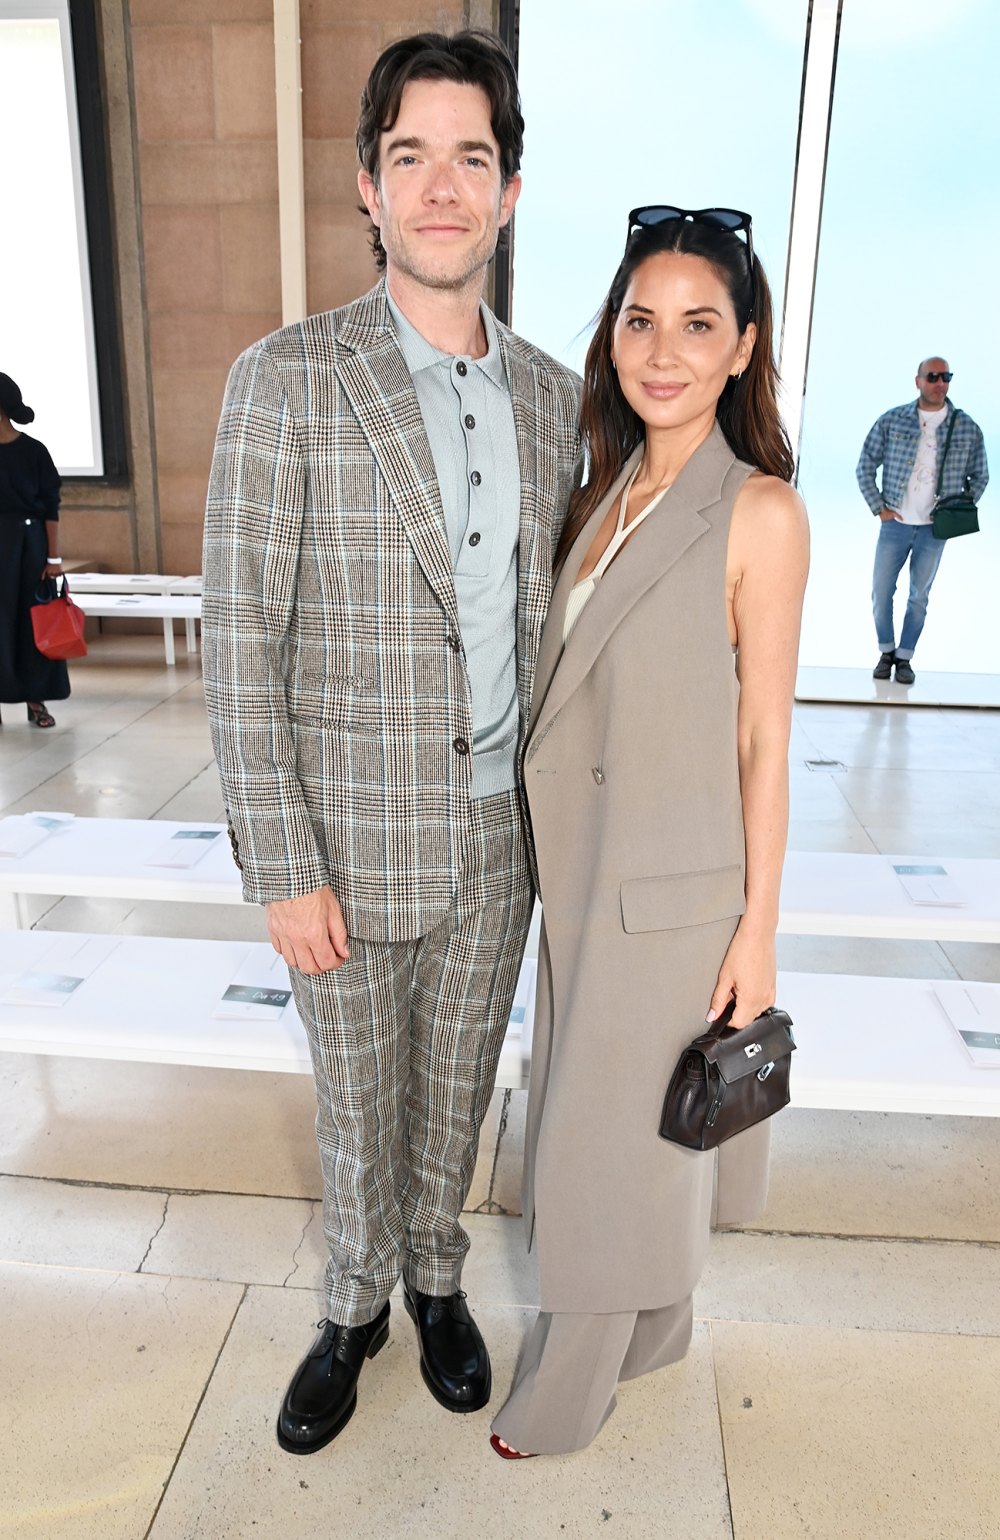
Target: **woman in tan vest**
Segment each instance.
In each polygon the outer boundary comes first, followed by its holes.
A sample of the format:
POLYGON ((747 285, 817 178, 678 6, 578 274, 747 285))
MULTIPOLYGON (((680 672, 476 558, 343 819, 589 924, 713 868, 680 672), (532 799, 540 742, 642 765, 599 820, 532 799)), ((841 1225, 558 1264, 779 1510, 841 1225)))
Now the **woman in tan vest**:
POLYGON ((692 1297, 713 1225, 743 1222, 760 1213, 766 1196, 768 1127, 760 1124, 708 1154, 667 1142, 657 1133, 665 1090, 683 1048, 732 1000, 734 1027, 746 1025, 776 998, 775 930, 787 824, 787 754, 808 541, 804 507, 791 485, 793 457, 777 411, 770 292, 750 243, 750 218, 735 211, 646 208, 630 214, 627 246, 587 355, 582 416, 590 466, 557 552, 559 573, 540 650, 524 765, 544 914, 526 1139, 524 1212, 530 1241, 538 1246, 541 1308, 491 1440, 497 1454, 565 1453, 586 1447, 614 1409, 616 1384, 683 1358, 692 1330, 692 1297))

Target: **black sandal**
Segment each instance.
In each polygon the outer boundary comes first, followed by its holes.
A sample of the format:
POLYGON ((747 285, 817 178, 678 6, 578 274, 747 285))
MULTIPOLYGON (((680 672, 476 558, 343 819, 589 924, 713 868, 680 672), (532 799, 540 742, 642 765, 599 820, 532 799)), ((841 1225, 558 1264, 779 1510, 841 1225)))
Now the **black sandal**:
POLYGON ((27 702, 27 713, 29 722, 40 728, 50 728, 55 726, 55 720, 42 702, 35 706, 27 702))

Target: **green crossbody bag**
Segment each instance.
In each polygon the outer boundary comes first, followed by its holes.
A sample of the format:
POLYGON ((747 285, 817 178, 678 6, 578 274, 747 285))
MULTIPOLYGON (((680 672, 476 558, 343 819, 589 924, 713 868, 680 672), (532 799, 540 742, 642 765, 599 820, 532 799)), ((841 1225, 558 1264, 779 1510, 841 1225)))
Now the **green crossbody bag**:
POLYGON ((941 497, 945 464, 955 424, 959 412, 956 408, 952 413, 937 479, 936 500, 932 513, 933 534, 935 538, 942 541, 973 533, 979 532, 978 509, 971 496, 971 477, 966 477, 962 493, 946 498, 941 497))

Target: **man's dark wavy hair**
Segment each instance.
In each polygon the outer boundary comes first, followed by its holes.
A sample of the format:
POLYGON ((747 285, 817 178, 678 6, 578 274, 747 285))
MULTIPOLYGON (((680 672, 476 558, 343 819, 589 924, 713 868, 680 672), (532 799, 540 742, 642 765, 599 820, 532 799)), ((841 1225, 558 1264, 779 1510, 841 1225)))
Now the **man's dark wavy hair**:
MULTIPOLYGON (((378 147, 380 134, 391 130, 397 121, 404 87, 413 80, 438 80, 480 86, 490 103, 492 129, 499 147, 502 182, 504 187, 519 170, 523 146, 524 124, 516 74, 511 56, 499 38, 486 31, 466 30, 450 36, 438 33, 419 34, 394 42, 378 57, 363 91, 357 133, 358 158, 377 186, 379 181, 378 147)), ((371 244, 378 268, 384 269, 387 260, 375 225, 371 226, 371 244)))

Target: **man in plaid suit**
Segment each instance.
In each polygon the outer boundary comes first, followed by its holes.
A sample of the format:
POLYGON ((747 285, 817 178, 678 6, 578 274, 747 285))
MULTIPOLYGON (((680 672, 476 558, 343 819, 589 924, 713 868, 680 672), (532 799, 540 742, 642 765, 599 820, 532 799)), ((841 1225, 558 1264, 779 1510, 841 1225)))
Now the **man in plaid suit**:
POLYGON ((389 1294, 402 1272, 405 1305, 416 1324, 424 1382, 441 1405, 462 1413, 485 1406, 492 1386, 488 1353, 459 1287, 468 1238, 460 1223, 527 935, 533 892, 517 773, 540 633, 550 595, 553 551, 580 472, 577 377, 499 325, 480 301, 485 270, 518 196, 522 122, 512 61, 494 37, 469 33, 402 39, 378 58, 361 101, 359 182, 383 279, 362 300, 283 329, 252 346, 233 366, 221 417, 205 522, 204 684, 232 839, 248 901, 266 905, 270 937, 287 962, 314 1057, 328 1262, 328 1318, 286 1392, 277 1426, 282 1448, 308 1454, 335 1438, 354 1412, 360 1369, 388 1337, 389 1294))

